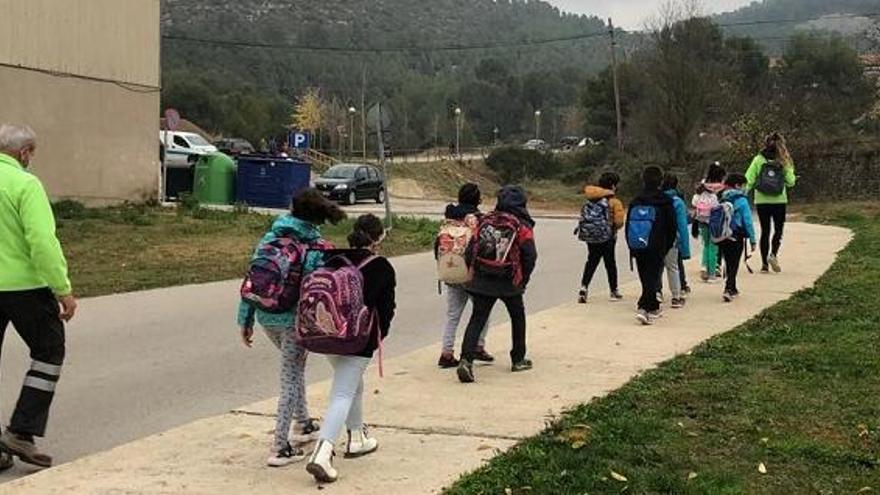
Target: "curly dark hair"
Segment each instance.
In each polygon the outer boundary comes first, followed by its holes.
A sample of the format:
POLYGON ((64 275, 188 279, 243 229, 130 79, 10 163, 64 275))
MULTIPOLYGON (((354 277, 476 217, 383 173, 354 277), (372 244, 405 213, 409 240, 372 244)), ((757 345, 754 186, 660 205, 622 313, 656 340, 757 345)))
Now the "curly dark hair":
POLYGON ((313 188, 308 188, 299 192, 293 197, 291 209, 292 216, 317 225, 321 225, 328 222, 335 225, 346 218, 346 214, 339 206, 332 202, 327 200, 319 191, 313 188))
POLYGON ((371 246, 380 240, 385 232, 384 225, 380 219, 372 214, 366 214, 357 218, 354 224, 352 232, 348 235, 348 241, 351 248, 366 248, 371 246))

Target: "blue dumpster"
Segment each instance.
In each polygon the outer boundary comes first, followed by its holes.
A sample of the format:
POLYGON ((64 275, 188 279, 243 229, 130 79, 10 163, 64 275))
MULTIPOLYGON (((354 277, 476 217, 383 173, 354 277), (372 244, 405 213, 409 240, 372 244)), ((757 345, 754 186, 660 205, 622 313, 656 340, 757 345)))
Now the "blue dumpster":
POLYGON ((238 167, 236 181, 236 201, 250 206, 272 208, 289 208, 293 195, 301 190, 309 187, 311 176, 311 168, 308 163, 292 159, 243 156, 238 158, 238 167))

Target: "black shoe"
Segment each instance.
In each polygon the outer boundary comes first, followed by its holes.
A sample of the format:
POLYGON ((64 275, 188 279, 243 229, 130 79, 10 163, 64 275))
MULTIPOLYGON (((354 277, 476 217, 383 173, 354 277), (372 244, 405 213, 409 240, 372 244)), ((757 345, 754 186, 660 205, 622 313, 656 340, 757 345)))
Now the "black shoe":
POLYGON ((466 360, 462 359, 459 364, 457 369, 457 373, 459 380, 463 383, 472 383, 475 381, 475 377, 473 371, 472 363, 466 360))
POLYGON ((494 356, 485 351, 485 349, 481 348, 475 352, 473 356, 473 360, 476 361, 491 363, 495 360, 494 356))
POLYGON ((14 467, 14 460, 12 456, 8 453, 2 452, 0 455, 0 472, 3 472, 14 467))
POLYGON ((438 361, 438 366, 443 369, 449 369, 457 367, 459 364, 459 360, 456 359, 453 354, 449 354, 443 353, 438 361))
POLYGON ((769 274, 770 270, 768 265, 763 265, 760 271, 760 273, 765 274, 769 274))
POLYGON ((578 300, 578 304, 586 304, 588 299, 588 293, 586 289, 582 289, 579 291, 578 300))
POLYGON ((690 286, 688 285, 684 285, 682 288, 682 293, 684 294, 688 294, 688 295, 692 293, 692 290, 690 286))
POLYGON ((610 301, 613 302, 618 302, 623 300, 624 298, 620 293, 620 292, 616 290, 611 292, 610 297, 610 301))
POLYGON ((530 370, 533 368, 533 364, 531 360, 526 358, 512 365, 511 370, 513 372, 521 372, 530 370))

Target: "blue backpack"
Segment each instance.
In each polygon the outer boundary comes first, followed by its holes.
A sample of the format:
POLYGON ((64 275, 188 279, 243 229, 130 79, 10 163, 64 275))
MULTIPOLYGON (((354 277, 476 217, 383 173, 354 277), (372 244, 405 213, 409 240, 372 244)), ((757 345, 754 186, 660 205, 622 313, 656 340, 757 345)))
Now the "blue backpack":
POLYGON ((628 247, 633 252, 642 252, 648 250, 652 245, 652 234, 657 221, 658 212, 656 207, 648 205, 637 205, 631 207, 627 224, 627 229, 626 234, 628 247))

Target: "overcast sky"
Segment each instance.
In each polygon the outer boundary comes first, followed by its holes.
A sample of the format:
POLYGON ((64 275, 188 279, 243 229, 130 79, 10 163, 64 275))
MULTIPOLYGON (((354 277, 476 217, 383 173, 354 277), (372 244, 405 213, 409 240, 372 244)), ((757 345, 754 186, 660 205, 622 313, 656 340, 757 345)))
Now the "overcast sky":
MULTIPOLYGON (((616 25, 629 29, 642 29, 645 18, 653 16, 666 0, 546 0, 551 3, 566 11, 583 14, 597 15, 603 18, 612 17, 616 25)), ((714 13, 734 10, 740 7, 750 4, 753 0, 703 0, 703 4, 709 13, 714 13)))

